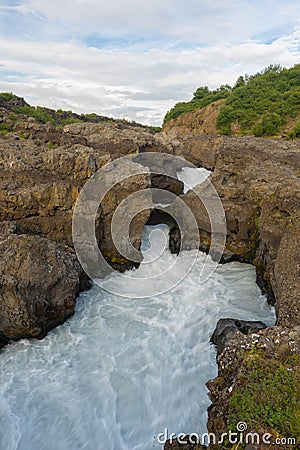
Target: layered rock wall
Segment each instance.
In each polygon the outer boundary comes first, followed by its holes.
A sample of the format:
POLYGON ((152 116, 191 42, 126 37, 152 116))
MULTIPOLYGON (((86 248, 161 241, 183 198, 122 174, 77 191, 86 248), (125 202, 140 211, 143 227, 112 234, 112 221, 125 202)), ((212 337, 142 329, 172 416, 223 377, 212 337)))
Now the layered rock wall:
MULTIPOLYGON (((72 218, 75 202, 84 183, 99 169, 112 160, 130 154, 134 155, 148 148, 153 151, 162 149, 162 144, 142 127, 134 127, 116 123, 93 124, 89 123, 68 125, 64 129, 55 127, 49 124, 42 125, 30 120, 15 124, 15 133, 0 137, 0 204, 1 246, 0 328, 1 344, 24 337, 43 337, 48 330, 61 323, 74 312, 75 300, 80 290, 87 286, 87 281, 74 253, 72 235, 72 218)), ((118 205, 131 193, 151 186, 151 178, 147 173, 131 177, 129 172, 105 197, 98 212, 96 231, 102 252, 110 264, 117 269, 122 270, 132 267, 133 263, 120 255, 113 242, 110 229, 113 214, 118 205)), ((129 236, 134 247, 139 249, 142 230, 150 215, 151 210, 145 210, 135 217, 130 225, 129 236)))

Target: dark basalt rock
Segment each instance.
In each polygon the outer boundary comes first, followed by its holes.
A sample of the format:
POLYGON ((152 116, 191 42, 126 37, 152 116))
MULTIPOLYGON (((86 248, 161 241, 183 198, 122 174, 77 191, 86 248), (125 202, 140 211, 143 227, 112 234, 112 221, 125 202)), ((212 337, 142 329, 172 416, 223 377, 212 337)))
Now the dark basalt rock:
POLYGON ((36 236, 18 235, 13 233, 8 236, 0 237, 0 347, 11 340, 16 340, 27 337, 43 338, 49 330, 62 323, 75 312, 75 300, 81 288, 81 274, 82 270, 73 252, 70 252, 47 239, 36 236))
POLYGON ((171 215, 165 212, 158 209, 154 209, 151 214, 148 220, 147 225, 155 225, 163 223, 169 226, 169 249, 172 254, 179 254, 181 246, 181 235, 180 230, 176 221, 171 215))
POLYGON ((174 227, 170 227, 169 236, 169 248, 171 253, 174 254, 179 254, 181 247, 181 234, 178 226, 172 226, 174 227))
MULTIPOLYGON (((191 136, 185 138, 184 145, 178 145, 174 150, 174 155, 185 157, 196 165, 214 168, 210 179, 222 202, 226 218, 227 234, 225 250, 221 262, 236 260, 253 264, 257 270, 257 282, 267 296, 269 303, 275 305, 277 313, 277 325, 296 325, 300 324, 299 305, 299 266, 297 249, 300 236, 300 184, 299 180, 300 160, 300 150, 299 141, 292 142, 281 139, 260 139, 249 136, 243 137, 215 137, 211 138, 191 136), (208 165, 207 160, 208 154, 214 160, 208 165)), ((197 222, 200 236, 200 249, 206 251, 210 248, 211 236, 210 219, 204 206, 192 190, 180 196, 192 211, 197 222)), ((198 188, 202 195, 203 189, 198 188)))
POLYGON ((184 189, 184 183, 176 178, 176 172, 173 177, 167 175, 161 174, 153 174, 151 175, 152 187, 164 190, 166 190, 175 194, 175 195, 179 195, 183 193, 184 189))
POLYGON ((217 348, 217 354, 220 355, 229 342, 233 337, 237 331, 241 332, 242 334, 247 335, 257 332, 268 327, 263 322, 259 321, 247 321, 229 318, 219 319, 216 328, 210 340, 217 348))

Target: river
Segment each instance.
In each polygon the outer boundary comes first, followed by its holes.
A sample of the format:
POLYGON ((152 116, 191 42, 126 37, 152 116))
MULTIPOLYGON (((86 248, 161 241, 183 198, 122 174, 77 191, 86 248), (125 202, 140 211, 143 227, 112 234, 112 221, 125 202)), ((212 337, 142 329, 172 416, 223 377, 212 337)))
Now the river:
MULTIPOLYGON (((167 243, 168 228, 165 224, 152 227, 147 225, 144 230, 142 250, 153 261, 134 270, 135 277, 141 275, 139 291, 131 292, 129 271, 127 278, 114 273, 108 281, 118 284, 118 289, 127 296, 117 296, 96 285, 79 296, 75 315, 63 325, 50 332, 43 340, 23 340, 8 346, 0 352, 0 450, 141 450, 162 449, 156 437, 166 429, 170 433, 206 433, 207 408, 209 404, 205 382, 217 375, 216 352, 209 340, 219 318, 229 317, 251 320, 261 320, 272 326, 275 320, 274 312, 255 283, 255 270, 252 266, 235 262, 219 266, 211 278, 203 284, 199 284, 199 275, 205 255, 197 251, 182 251, 179 256, 170 254, 167 243), (150 286, 142 278, 146 276, 148 280, 178 259, 180 267, 187 265, 196 254, 195 265, 182 282, 176 285, 178 265, 167 277, 173 277, 174 288, 158 296, 140 299, 150 286)), ((170 279, 165 279, 166 285, 170 285, 170 279)))

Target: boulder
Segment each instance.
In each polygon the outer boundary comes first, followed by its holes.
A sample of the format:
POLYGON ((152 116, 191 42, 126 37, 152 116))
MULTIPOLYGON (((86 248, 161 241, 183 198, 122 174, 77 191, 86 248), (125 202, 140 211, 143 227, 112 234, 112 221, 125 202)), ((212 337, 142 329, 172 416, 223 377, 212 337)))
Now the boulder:
POLYGON ((50 329, 63 322, 74 313, 75 301, 81 287, 81 269, 74 254, 69 252, 47 239, 36 236, 18 235, 10 232, 6 229, 1 235, 0 242, 0 333, 2 345, 10 341, 26 337, 42 338, 50 329))
POLYGON ((261 330, 267 328, 267 327, 263 322, 259 321, 248 321, 229 318, 223 318, 218 321, 216 328, 210 340, 217 348, 217 355, 221 354, 225 347, 230 344, 231 340, 236 333, 236 332, 240 332, 245 335, 256 333, 261 330))

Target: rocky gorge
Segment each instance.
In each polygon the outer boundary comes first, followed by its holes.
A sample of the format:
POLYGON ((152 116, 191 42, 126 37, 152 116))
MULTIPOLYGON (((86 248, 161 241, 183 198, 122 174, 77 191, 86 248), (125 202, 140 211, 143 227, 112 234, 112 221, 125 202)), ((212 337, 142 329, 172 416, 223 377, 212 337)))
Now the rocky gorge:
MULTIPOLYGON (((299 394, 296 383, 299 379, 300 273, 300 260, 298 247, 300 234, 300 148, 299 141, 245 137, 206 136, 170 129, 153 135, 148 128, 119 122, 75 123, 59 127, 49 124, 41 124, 29 117, 15 123, 12 131, 4 136, 0 135, 0 164, 1 172, 0 231, 1 265, 0 280, 0 346, 11 341, 29 337, 42 338, 51 329, 73 315, 77 294, 89 286, 89 281, 77 260, 72 241, 72 212, 80 190, 91 176, 108 162, 128 154, 137 155, 147 152, 166 153, 184 158, 198 167, 204 167, 212 171, 210 178, 222 202, 225 211, 227 226, 226 247, 222 257, 223 262, 235 260, 251 263, 256 267, 258 284, 276 310, 276 327, 257 330, 247 336, 237 329, 218 357, 219 374, 216 379, 208 382, 212 404, 209 410, 208 431, 220 436, 241 419, 245 411, 237 408, 239 392, 246 392, 249 397, 257 395, 257 387, 250 373, 261 368, 261 377, 276 378, 280 366, 281 385, 290 373, 289 383, 294 383, 295 400, 299 394), (262 361, 268 361, 266 368, 262 361)), ((205 208, 193 191, 184 193, 180 182, 161 177, 153 177, 150 173, 127 178, 116 186, 107 196, 98 211, 96 230, 100 247, 108 262, 120 271, 134 266, 132 262, 120 255, 113 243, 109 232, 114 210, 129 195, 138 190, 156 187, 176 193, 192 210, 198 224, 201 250, 208 251, 211 240, 210 222, 205 208)), ((282 417, 271 423, 270 417, 257 417, 248 423, 250 429, 289 437, 291 430, 281 428, 282 417)), ((151 219, 151 210, 147 209, 135 217, 130 227, 130 238, 136 250, 140 247, 142 229, 151 219)), ((178 248, 171 235, 170 247, 178 248)), ((194 188, 204 190, 205 185, 194 188)))

